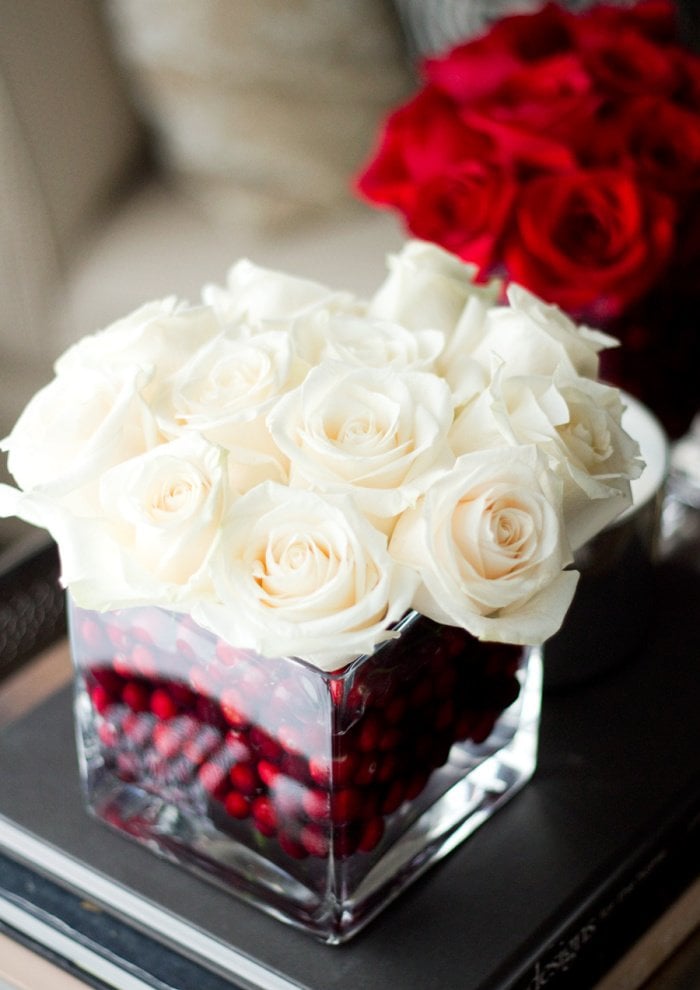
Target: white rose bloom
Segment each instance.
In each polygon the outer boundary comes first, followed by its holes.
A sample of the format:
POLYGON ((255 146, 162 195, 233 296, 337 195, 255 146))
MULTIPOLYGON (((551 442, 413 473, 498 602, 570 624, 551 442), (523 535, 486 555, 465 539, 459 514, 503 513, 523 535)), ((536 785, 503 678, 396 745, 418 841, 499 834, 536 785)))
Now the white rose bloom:
POLYGON ((564 569, 572 560, 561 513, 561 491, 557 480, 547 469, 543 457, 533 445, 510 449, 506 458, 502 448, 467 454, 458 459, 453 469, 434 484, 416 508, 407 510, 397 521, 390 544, 390 552, 401 562, 419 569, 423 584, 414 598, 414 608, 436 621, 465 628, 481 640, 539 645, 558 630, 572 599, 578 575, 564 569))
POLYGON ((192 611, 195 619, 231 643, 253 649, 268 657, 296 655, 324 669, 335 669, 358 655, 370 653, 377 644, 393 636, 390 629, 409 608, 417 577, 396 563, 387 553, 385 537, 371 526, 349 501, 266 483, 234 502, 210 565, 218 601, 199 605, 192 611))
POLYGON ((573 376, 563 370, 553 376, 517 376, 505 378, 502 366, 497 371, 490 386, 459 414, 450 433, 450 442, 455 455, 502 445, 536 444, 546 455, 549 466, 563 481, 564 517, 571 546, 576 549, 605 527, 631 503, 630 479, 642 473, 638 444, 627 435, 621 425, 623 406, 618 390, 592 380, 573 376))
POLYGON ((351 494, 360 508, 374 519, 389 519, 413 503, 424 492, 438 472, 454 459, 445 440, 454 415, 449 387, 435 375, 417 372, 397 373, 387 370, 351 368, 329 361, 313 369, 299 388, 281 398, 268 417, 268 426, 277 445, 290 462, 291 483, 323 491, 351 494))
POLYGON ((433 371, 436 360, 444 347, 445 339, 444 334, 436 330, 411 331, 394 322, 348 314, 333 314, 323 310, 295 320, 292 331, 298 353, 310 365, 316 365, 325 360, 342 361, 348 366, 381 367, 397 370, 433 371))
POLYGON ((472 353, 486 333, 486 321, 491 308, 485 301, 473 296, 468 301, 460 318, 437 361, 437 370, 448 383, 452 391, 455 408, 461 407, 478 395, 487 387, 490 380, 490 370, 481 359, 472 353))
POLYGON ((123 460, 139 454, 157 444, 157 424, 142 395, 148 376, 138 368, 132 366, 116 371, 94 367, 64 370, 30 400, 8 437, 0 443, 0 448, 8 452, 8 467, 20 488, 26 491, 38 490, 54 499, 69 499, 73 510, 78 513, 92 512, 93 485, 103 472, 123 460))
POLYGON ((604 348, 618 345, 615 339, 585 326, 575 324, 559 307, 544 302, 520 286, 511 283, 507 291, 509 305, 491 307, 475 320, 472 315, 456 330, 453 347, 458 348, 480 363, 485 369, 490 370, 495 360, 504 365, 506 374, 552 374, 560 365, 577 375, 592 378, 597 377, 599 364, 598 353, 604 348))
POLYGON ((233 446, 227 450, 227 470, 228 482, 231 492, 237 495, 242 495, 252 488, 266 481, 274 481, 284 485, 288 482, 288 473, 282 458, 276 448, 274 454, 264 454, 250 448, 233 446))
POLYGON ((332 311, 360 312, 364 307, 351 293, 335 291, 317 282, 258 266, 244 258, 232 266, 227 274, 226 288, 210 285, 205 286, 202 295, 205 302, 214 308, 223 321, 234 324, 244 322, 256 329, 265 327, 267 323, 287 325, 298 316, 316 309, 325 309, 332 311))
POLYGON ((176 371, 199 348, 221 331, 221 325, 214 310, 205 306, 189 307, 171 297, 165 300, 149 303, 103 330, 84 338, 67 350, 56 362, 56 371, 60 374, 85 368, 97 368, 106 373, 137 365, 151 373, 147 394, 150 396, 162 380, 176 371))
POLYGON ((60 540, 63 576, 78 604, 87 608, 104 609, 151 603, 184 609, 211 592, 207 563, 217 537, 228 502, 225 452, 194 434, 188 434, 122 463, 103 475, 100 486, 101 518, 80 521, 73 532, 68 522, 60 540))
POLYGON ((371 299, 368 308, 368 315, 396 322, 412 330, 437 329, 449 336, 454 330, 469 299, 478 298, 489 304, 495 303, 502 285, 497 279, 483 285, 476 282, 478 269, 432 243, 410 239, 399 253, 388 257, 389 275, 371 299))
POLYGON ((246 448, 257 451, 264 459, 278 454, 263 419, 280 395, 296 386, 301 377, 290 335, 281 331, 271 331, 252 334, 245 326, 223 332, 203 346, 165 385, 155 400, 155 409, 160 427, 167 436, 173 437, 185 431, 195 430, 210 440, 232 450, 246 448))

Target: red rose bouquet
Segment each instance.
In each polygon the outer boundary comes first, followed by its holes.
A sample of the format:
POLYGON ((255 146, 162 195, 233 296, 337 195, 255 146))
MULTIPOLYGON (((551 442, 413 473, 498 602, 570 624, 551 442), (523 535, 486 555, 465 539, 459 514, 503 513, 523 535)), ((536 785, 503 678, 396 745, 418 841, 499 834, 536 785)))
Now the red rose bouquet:
POLYGON ((357 189, 369 202, 398 210, 413 235, 438 244, 480 267, 484 278, 496 274, 524 285, 578 319, 604 327, 625 345, 606 359, 603 374, 650 404, 674 436, 684 432, 698 405, 697 373, 700 359, 696 326, 700 288, 700 59, 680 44, 671 0, 643 0, 630 8, 600 5, 576 15, 551 2, 535 13, 504 17, 485 34, 422 62, 423 83, 416 95, 387 118, 375 153, 358 178, 357 189))

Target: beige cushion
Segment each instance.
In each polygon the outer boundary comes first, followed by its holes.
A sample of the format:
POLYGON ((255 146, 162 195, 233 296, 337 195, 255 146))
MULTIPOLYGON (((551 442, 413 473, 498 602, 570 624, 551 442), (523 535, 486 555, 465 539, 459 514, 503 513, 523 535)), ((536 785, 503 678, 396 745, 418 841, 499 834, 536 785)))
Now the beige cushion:
POLYGON ((136 120, 112 65, 94 0, 32 0, 28 3, 0 0, 0 236, 0 367, 3 373, 0 394, 0 436, 6 433, 23 404, 47 378, 55 349, 53 323, 57 295, 64 283, 72 252, 113 196, 139 154, 140 138, 136 120))
POLYGON ((127 0, 108 0, 116 49, 130 77, 135 100, 157 136, 164 167, 216 222, 270 223, 325 208, 342 208, 351 201, 350 179, 372 147, 381 117, 413 87, 399 24, 390 0, 127 0))
POLYGON ((100 15, 101 5, 94 0, 33 0, 0 0, 0 66, 18 126, 18 139, 24 143, 47 210, 59 251, 65 256, 75 240, 119 184, 138 153, 141 140, 135 114, 128 101, 109 48, 106 29, 100 15))
MULTIPOLYGON (((49 379, 56 342, 53 316, 71 252, 113 196, 140 155, 141 134, 113 63, 96 0, 0 0, 0 268, 0 436, 5 436, 31 395, 49 379)), ((15 521, 0 521, 0 541, 28 529, 15 521)), ((0 466, 0 478, 4 477, 4 459, 0 466)))
POLYGON ((76 256, 67 286, 56 312, 58 326, 50 348, 55 355, 79 337, 107 325, 148 300, 174 294, 195 302, 205 282, 224 282, 228 266, 243 256, 258 264, 311 278, 333 286, 366 295, 374 290, 384 276, 386 255, 398 249, 405 238, 395 218, 360 204, 338 216, 333 210, 311 221, 290 223, 271 235, 253 222, 222 229, 213 226, 179 191, 154 180, 148 182, 122 203, 109 222, 95 229, 76 256))
MULTIPOLYGON (((275 186, 275 176, 290 178, 292 210, 274 208, 274 230, 261 223, 257 205, 252 215, 234 205, 235 223, 226 220, 218 192, 231 193, 230 161, 220 191, 216 172, 175 172, 174 181, 147 179, 128 184, 141 157, 141 132, 113 67, 95 0, 0 0, 0 294, 0 437, 8 433, 29 397, 50 379, 52 362, 70 343, 127 313, 145 300, 173 293, 195 300, 204 281, 223 281, 229 264, 241 257, 363 293, 371 291, 382 277, 385 253, 398 247, 403 238, 394 220, 357 203, 344 188, 342 208, 323 193, 323 173, 346 184, 352 151, 358 159, 368 151, 364 139, 339 137, 342 154, 334 160, 330 125, 355 134, 357 100, 352 89, 343 95, 342 78, 354 79, 360 99, 373 106, 383 71, 379 66, 369 85, 372 97, 362 88, 356 46, 378 55, 386 42, 361 29, 351 43, 351 76, 343 76, 345 54, 339 39, 331 51, 321 44, 317 53, 334 82, 336 114, 323 121, 325 154, 293 155, 291 118, 283 135, 261 120, 254 140, 237 141, 238 153, 254 154, 257 139, 270 151, 277 139, 290 149, 288 155, 275 154, 264 184, 272 182, 271 203, 286 203, 286 193, 275 186), (295 210, 296 195, 310 184, 316 211, 295 210)), ((299 0, 277 0, 278 28, 288 23, 283 13, 302 5, 299 0)), ((0 520, 0 541, 25 527, 0 520)), ((375 25, 374 0, 361 0, 369 28, 375 25)), ((161 2, 161 13, 191 6, 190 0, 161 2)), ((248 10, 249 4, 222 0, 218 10, 248 10)), ((283 86, 276 94, 292 116, 297 97, 286 100, 283 86)), ((298 135, 311 124, 308 111, 302 110, 298 135)), ((366 135, 367 118, 358 109, 358 129, 366 135)), ((216 7, 214 0, 191 0, 204 10, 216 7)), ((158 7, 156 0, 134 0, 145 9, 158 7)), ((389 86, 379 102, 390 102, 394 96, 389 86)), ((289 81, 292 65, 288 62, 281 75, 289 81)), ((336 10, 339 26, 350 22, 336 10)), ((298 147, 307 153, 311 146, 300 140, 298 147)), ((253 95, 247 103, 255 118, 253 95)), ((257 192, 245 201, 255 205, 257 192)), ((258 0, 250 0, 250 17, 258 0)))

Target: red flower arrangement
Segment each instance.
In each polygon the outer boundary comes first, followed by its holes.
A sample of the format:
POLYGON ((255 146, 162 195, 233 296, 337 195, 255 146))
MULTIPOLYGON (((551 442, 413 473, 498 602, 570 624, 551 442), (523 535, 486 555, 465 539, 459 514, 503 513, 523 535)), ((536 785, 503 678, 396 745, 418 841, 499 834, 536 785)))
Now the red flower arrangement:
POLYGON ((422 62, 423 85, 414 97, 387 117, 375 152, 357 180, 357 191, 369 202, 398 210, 412 235, 429 240, 480 266, 485 279, 495 274, 519 282, 579 320, 603 326, 624 343, 604 368, 605 375, 649 403, 674 437, 685 430, 698 405, 700 266, 700 58, 681 45, 671 0, 641 0, 634 7, 596 6, 576 15, 551 2, 535 13, 505 16, 485 34, 422 62))

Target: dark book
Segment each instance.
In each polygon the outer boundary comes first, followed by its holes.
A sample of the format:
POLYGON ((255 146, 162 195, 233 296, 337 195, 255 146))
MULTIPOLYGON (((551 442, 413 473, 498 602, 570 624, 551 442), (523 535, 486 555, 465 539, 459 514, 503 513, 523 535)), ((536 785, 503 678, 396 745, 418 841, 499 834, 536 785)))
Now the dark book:
POLYGON ((0 734, 0 922, 8 929, 89 972, 96 985, 217 989, 221 986, 275 990, 378 990, 401 985, 402 990, 525 990, 589 988, 700 873, 698 826, 700 819, 700 572, 690 563, 668 561, 655 571, 654 609, 641 650, 592 682, 544 695, 539 766, 532 782, 443 861, 437 864, 346 946, 329 947, 255 910, 224 891, 159 858, 91 818, 83 808, 75 754, 70 690, 61 691, 0 734))
POLYGON ((46 534, 38 533, 0 551, 0 682, 66 632, 65 595, 59 584, 59 559, 56 545, 47 539, 46 534))

